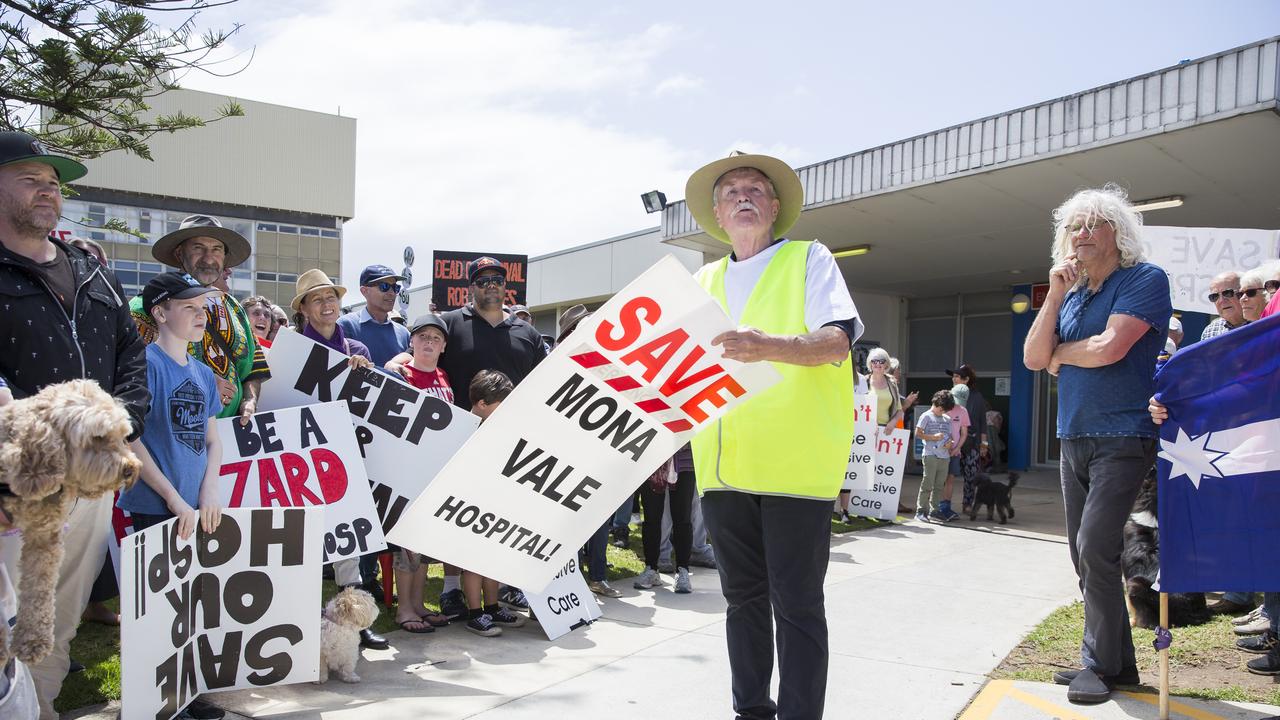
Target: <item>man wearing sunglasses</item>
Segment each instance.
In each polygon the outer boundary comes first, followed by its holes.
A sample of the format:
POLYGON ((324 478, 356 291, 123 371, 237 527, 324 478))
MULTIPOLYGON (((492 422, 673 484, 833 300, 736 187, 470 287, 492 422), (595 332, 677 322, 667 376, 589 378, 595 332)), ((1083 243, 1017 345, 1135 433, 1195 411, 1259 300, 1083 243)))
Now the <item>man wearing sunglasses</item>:
POLYGON ((1242 326, 1248 322, 1244 316, 1240 301, 1240 275, 1233 271, 1226 271, 1214 277, 1211 283, 1208 298, 1218 311, 1219 317, 1208 324, 1202 334, 1201 341, 1215 337, 1242 326))
POLYGON ((359 310, 342 316, 338 322, 346 337, 357 340, 367 346, 375 366, 380 368, 388 361, 407 349, 409 342, 409 333, 407 328, 390 320, 390 314, 403 287, 404 277, 397 274, 388 266, 376 264, 365 267, 360 276, 360 292, 367 304, 359 310))

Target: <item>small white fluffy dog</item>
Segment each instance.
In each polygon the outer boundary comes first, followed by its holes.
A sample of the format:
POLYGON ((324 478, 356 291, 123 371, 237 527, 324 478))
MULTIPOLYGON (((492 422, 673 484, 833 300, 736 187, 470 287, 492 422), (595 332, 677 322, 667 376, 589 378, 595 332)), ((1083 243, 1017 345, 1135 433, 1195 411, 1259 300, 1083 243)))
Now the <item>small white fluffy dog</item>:
POLYGON ((361 679, 354 670, 360 657, 359 632, 372 625, 378 613, 374 599, 368 592, 354 588, 344 588, 325 605, 321 621, 321 647, 318 683, 326 683, 331 669, 341 681, 349 683, 360 683, 361 679))

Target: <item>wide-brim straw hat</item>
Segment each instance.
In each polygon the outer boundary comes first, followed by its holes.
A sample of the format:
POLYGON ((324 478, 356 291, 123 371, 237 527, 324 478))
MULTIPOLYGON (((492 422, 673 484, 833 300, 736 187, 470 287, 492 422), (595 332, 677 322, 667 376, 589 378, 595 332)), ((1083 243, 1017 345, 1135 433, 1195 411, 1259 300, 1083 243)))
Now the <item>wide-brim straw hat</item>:
POLYGON ((584 305, 579 304, 571 307, 564 312, 559 321, 559 332, 557 336, 557 342, 563 341, 576 327, 580 322, 591 314, 584 305))
POLYGON ((152 247, 152 255, 157 261, 173 267, 182 268, 181 262, 177 255, 177 249, 184 241, 193 237, 210 237, 223 243, 225 247, 224 268, 235 267, 245 262, 252 253, 251 245, 245 238, 235 231, 225 227, 216 218, 206 215, 192 215, 183 220, 178 229, 163 236, 152 247))
POLYGON ((753 168, 762 173, 772 181, 780 207, 773 228, 774 238, 782 237, 793 227, 801 212, 804 202, 804 190, 796 172, 786 163, 779 159, 766 155, 735 153, 726 158, 709 163, 693 173, 686 184, 685 202, 695 220, 707 234, 726 243, 730 242, 728 234, 718 223, 714 215, 712 192, 717 180, 727 172, 741 168, 753 168))
POLYGON ((310 269, 299 276, 296 282, 296 294, 291 303, 292 310, 299 312, 301 303, 307 294, 316 290, 332 288, 336 291, 339 303, 346 292, 346 288, 336 284, 320 269, 310 269))

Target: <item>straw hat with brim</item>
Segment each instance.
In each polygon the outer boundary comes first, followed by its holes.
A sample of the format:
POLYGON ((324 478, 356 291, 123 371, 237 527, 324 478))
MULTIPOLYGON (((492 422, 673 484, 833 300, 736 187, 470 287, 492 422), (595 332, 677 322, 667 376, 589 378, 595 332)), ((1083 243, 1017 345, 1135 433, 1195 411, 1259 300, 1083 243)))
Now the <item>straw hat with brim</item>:
POLYGON ((560 331, 557 337, 557 343, 562 342, 576 327, 580 322, 591 314, 584 305, 579 304, 571 307, 564 312, 559 320, 560 331))
POLYGON ((736 153, 727 158, 721 159, 704 166, 693 173, 686 184, 685 200, 690 213, 706 233, 726 243, 730 242, 728 234, 718 223, 713 210, 712 194, 716 181, 727 172, 741 168, 752 168, 758 170, 771 180, 776 191, 780 206, 773 228, 774 238, 781 237, 795 225, 804 203, 804 189, 795 171, 783 161, 766 155, 736 153))
POLYGON ((296 312, 300 311, 300 306, 307 294, 317 290, 332 288, 336 291, 339 302, 346 293, 346 287, 334 284, 330 278, 322 271, 318 269, 311 269, 301 274, 296 281, 296 294, 291 303, 292 309, 296 312))
POLYGON ((172 267, 183 267, 176 251, 185 240, 195 237, 208 237, 222 242, 226 248, 224 267, 229 268, 240 265, 250 257, 252 251, 249 242, 237 232, 223 226, 216 218, 205 215, 192 215, 183 220, 178 229, 163 236, 152 246, 152 254, 155 259, 172 267))

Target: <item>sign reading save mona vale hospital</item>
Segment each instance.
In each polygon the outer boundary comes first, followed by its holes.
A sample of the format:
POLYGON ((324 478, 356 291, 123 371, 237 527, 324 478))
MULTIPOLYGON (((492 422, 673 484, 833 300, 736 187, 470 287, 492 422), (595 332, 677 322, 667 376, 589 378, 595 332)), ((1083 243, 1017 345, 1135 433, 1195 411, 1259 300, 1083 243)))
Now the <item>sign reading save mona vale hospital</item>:
POLYGON ((484 255, 499 261, 507 271, 506 296, 504 302, 507 306, 526 303, 528 256, 524 255, 437 250, 433 252, 432 273, 432 301, 439 313, 465 306, 469 300, 469 279, 467 275, 467 264, 484 255))

